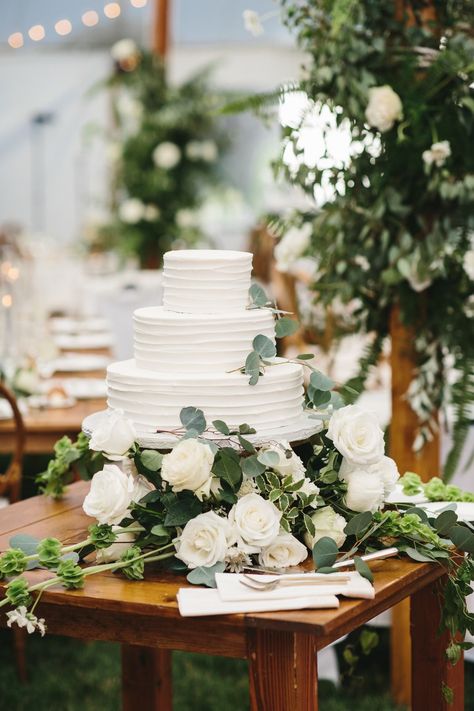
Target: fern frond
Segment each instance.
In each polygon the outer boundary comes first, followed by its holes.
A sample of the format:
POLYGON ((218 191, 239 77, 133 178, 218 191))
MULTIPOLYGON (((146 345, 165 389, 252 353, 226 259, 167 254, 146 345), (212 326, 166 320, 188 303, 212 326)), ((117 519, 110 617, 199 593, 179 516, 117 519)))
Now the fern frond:
POLYGON ((465 362, 456 364, 461 371, 461 375, 457 381, 452 387, 452 402, 454 414, 453 433, 452 431, 453 442, 445 463, 443 474, 443 479, 445 483, 450 482, 459 464, 464 447, 471 425, 471 410, 474 399, 474 359, 467 358, 465 362))
POLYGON ((225 104, 217 110, 217 113, 225 115, 240 113, 247 111, 258 111, 276 105, 289 94, 302 91, 300 82, 291 82, 293 83, 282 85, 269 92, 264 92, 253 95, 242 96, 231 101, 225 104))

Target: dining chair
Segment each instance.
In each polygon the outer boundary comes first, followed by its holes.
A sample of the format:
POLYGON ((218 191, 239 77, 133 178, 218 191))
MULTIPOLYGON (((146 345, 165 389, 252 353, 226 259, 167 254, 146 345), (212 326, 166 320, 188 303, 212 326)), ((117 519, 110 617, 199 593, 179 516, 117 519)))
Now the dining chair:
MULTIPOLYGON (((0 398, 5 399, 10 404, 15 422, 15 440, 14 449, 8 466, 5 472, 0 474, 0 517, 1 509, 20 500, 21 494, 21 487, 23 463, 23 458, 26 436, 26 432, 22 416, 15 395, 0 381, 0 398)), ((24 630, 16 628, 13 631, 13 638, 15 662, 19 679, 24 683, 27 679, 25 646, 26 636, 24 630)))

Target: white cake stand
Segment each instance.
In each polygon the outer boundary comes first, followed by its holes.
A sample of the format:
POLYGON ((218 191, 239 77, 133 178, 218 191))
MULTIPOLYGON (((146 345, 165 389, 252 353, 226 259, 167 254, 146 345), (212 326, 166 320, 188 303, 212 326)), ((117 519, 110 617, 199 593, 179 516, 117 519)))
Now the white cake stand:
MULTIPOLYGON (((322 421, 313 416, 308 412, 302 412, 301 419, 290 426, 259 431, 251 435, 244 435, 244 437, 257 446, 272 441, 287 441, 291 444, 298 444, 308 439, 322 429, 322 421)), ((185 429, 179 434, 174 434, 165 432, 155 433, 137 430, 137 443, 142 447, 151 449, 162 450, 172 449, 182 436, 185 429)), ((82 431, 89 437, 93 434, 94 430, 102 424, 109 417, 110 410, 103 410, 87 416, 82 423, 82 431)), ((207 432, 201 437, 213 441, 226 441, 230 439, 219 433, 207 432)))

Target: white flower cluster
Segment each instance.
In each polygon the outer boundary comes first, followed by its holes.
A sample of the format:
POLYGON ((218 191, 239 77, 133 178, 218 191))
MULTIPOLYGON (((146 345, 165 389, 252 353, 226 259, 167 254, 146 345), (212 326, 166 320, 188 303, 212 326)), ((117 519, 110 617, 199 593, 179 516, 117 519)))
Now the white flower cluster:
POLYGON ((349 405, 334 412, 329 422, 327 437, 332 440, 337 450, 344 456, 339 472, 339 478, 346 482, 347 490, 345 501, 347 507, 355 512, 370 511, 375 512, 381 508, 387 496, 392 492, 399 477, 395 461, 384 455, 384 436, 375 416, 356 405, 349 405))
POLYGON ((433 143, 430 149, 423 151, 422 158, 426 165, 430 166, 434 164, 438 167, 442 166, 451 154, 451 149, 449 141, 445 140, 439 142, 433 143))
POLYGON ((396 121, 402 120, 403 114, 403 108, 401 100, 398 94, 388 85, 384 85, 370 88, 368 92, 369 100, 366 108, 365 115, 368 124, 382 133, 384 133, 392 129, 396 121))
POLYGON ((129 198, 120 204, 118 214, 121 221, 128 224, 136 224, 142 220, 153 222, 157 220, 160 216, 160 209, 155 205, 151 204, 145 205, 139 198, 129 198))
POLYGON ((165 170, 169 170, 175 167, 181 161, 181 150, 177 145, 169 141, 164 141, 156 146, 152 153, 152 158, 155 165, 159 168, 165 170))
POLYGON ((291 227, 285 234, 275 247, 274 253, 277 269, 281 272, 286 272, 290 271, 295 262, 300 258, 309 247, 312 231, 312 227, 309 223, 305 223, 302 227, 291 227))
POLYGON ((39 631, 42 637, 45 635, 46 629, 45 619, 41 618, 37 618, 32 612, 28 612, 26 606, 19 606, 19 607, 6 613, 7 619, 7 626, 11 628, 15 623, 20 628, 25 628, 28 634, 32 634, 37 630, 39 631))

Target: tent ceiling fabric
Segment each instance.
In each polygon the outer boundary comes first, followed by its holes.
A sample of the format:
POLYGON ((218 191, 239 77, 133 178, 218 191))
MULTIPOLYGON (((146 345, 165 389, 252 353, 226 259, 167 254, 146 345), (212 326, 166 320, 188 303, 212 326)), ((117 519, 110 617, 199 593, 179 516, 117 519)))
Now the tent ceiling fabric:
MULTIPOLYGON (((119 0, 121 15, 112 21, 104 16, 103 9, 107 0, 44 0, 40 2, 36 0, 1 0, 2 21, 0 35, 0 48, 6 51, 13 51, 7 44, 8 37, 14 32, 23 32, 25 43, 22 51, 32 49, 39 50, 47 46, 62 47, 105 47, 123 37, 130 37, 143 44, 151 44, 150 24, 155 0, 149 0, 144 8, 132 7, 129 0, 119 0), (27 34, 29 28, 38 24, 44 25, 46 32, 45 38, 37 43, 30 41, 27 34), (54 31, 55 22, 67 18, 72 24, 72 32, 63 38, 54 31), (99 23, 93 27, 84 27, 80 18, 88 10, 95 10, 99 16, 99 23)), ((170 0, 172 41, 176 44, 216 44, 229 42, 243 44, 292 44, 290 36, 276 15, 277 6, 273 0, 186 0, 170 0), (257 40, 245 30, 242 17, 243 11, 250 7, 261 15, 273 15, 265 21, 263 35, 257 40)))

